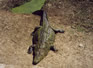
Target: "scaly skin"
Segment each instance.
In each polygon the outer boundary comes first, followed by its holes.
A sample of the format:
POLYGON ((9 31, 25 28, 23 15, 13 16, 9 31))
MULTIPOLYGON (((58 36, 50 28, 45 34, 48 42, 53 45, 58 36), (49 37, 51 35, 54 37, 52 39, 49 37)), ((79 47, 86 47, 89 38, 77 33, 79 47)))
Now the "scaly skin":
POLYGON ((53 45, 55 38, 55 34, 53 30, 51 28, 47 28, 48 31, 45 30, 44 27, 41 27, 34 33, 33 40, 35 46, 33 52, 34 54, 33 63, 36 64, 42 60, 48 53, 50 49, 51 45, 53 45))
POLYGON ((55 34, 56 32, 60 32, 64 33, 63 29, 62 31, 58 30, 53 30, 50 26, 48 22, 47 15, 45 11, 43 11, 43 15, 42 19, 41 26, 37 28, 36 29, 33 33, 33 46, 29 48, 31 49, 28 50, 32 51, 33 50, 33 64, 37 64, 38 63, 43 59, 44 59, 45 55, 46 57, 51 48, 51 46, 54 51, 55 51, 57 50, 53 48, 53 44, 55 40, 55 34), (32 48, 33 48, 34 49, 32 49, 32 48))

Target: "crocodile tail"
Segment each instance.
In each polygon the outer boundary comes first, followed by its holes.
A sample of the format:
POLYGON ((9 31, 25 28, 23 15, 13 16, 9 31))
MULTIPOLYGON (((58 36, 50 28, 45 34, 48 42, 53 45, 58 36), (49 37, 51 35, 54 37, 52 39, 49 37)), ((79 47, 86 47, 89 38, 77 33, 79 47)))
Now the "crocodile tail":
POLYGON ((46 11, 43 11, 42 20, 42 26, 47 27, 49 26, 48 17, 46 11))
POLYGON ((48 20, 47 12, 45 11, 43 11, 43 20, 44 18, 48 20))

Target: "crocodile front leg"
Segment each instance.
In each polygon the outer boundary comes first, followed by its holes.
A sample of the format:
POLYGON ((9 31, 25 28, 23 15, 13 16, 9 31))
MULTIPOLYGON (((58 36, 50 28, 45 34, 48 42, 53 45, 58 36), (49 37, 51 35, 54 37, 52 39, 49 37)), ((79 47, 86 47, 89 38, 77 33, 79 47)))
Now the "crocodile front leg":
POLYGON ((35 48, 35 44, 31 45, 28 49, 28 52, 26 53, 31 54, 33 51, 34 46, 35 48))

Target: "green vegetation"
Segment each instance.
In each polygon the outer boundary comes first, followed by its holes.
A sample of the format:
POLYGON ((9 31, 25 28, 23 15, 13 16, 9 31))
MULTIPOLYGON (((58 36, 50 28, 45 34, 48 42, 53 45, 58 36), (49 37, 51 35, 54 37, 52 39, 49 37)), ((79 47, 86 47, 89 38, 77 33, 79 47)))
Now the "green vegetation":
POLYGON ((25 3, 25 4, 18 7, 12 8, 12 12, 17 13, 28 13, 26 14, 31 13, 37 10, 40 10, 44 4, 45 0, 32 0, 29 2, 25 3))

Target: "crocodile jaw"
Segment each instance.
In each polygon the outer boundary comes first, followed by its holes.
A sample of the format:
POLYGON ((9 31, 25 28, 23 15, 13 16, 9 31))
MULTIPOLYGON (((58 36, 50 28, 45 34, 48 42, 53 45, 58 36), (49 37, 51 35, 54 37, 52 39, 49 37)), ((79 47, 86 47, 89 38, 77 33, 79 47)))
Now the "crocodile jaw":
POLYGON ((33 61, 34 66, 35 65, 39 63, 43 58, 44 60, 45 55, 46 57, 49 51, 49 49, 44 50, 46 49, 39 49, 39 50, 34 52, 33 61))
POLYGON ((33 58, 33 64, 35 65, 39 63, 45 56, 39 55, 35 56, 33 58))

